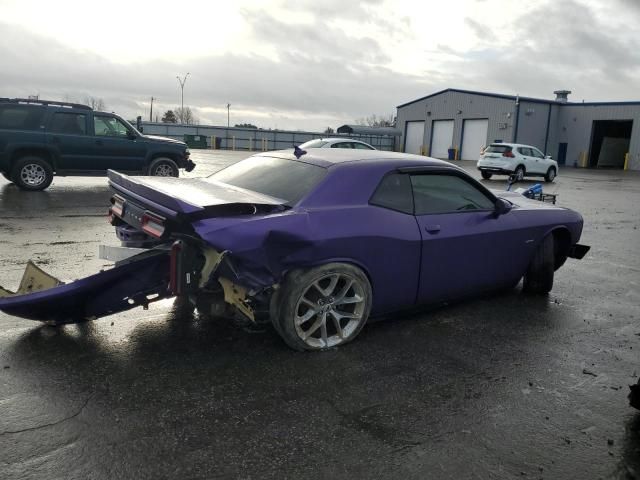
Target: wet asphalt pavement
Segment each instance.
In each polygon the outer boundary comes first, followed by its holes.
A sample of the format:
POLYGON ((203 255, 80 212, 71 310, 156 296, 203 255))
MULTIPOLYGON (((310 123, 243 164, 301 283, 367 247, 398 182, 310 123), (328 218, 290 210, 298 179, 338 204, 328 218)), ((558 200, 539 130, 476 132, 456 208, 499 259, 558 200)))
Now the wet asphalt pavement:
MULTIPOLYGON (((559 205, 579 210, 586 219, 582 242, 593 246, 584 261, 569 260, 558 272, 550 297, 526 297, 516 290, 435 310, 368 324, 355 343, 329 352, 307 354, 290 351, 270 328, 248 332, 233 324, 204 320, 169 300, 81 325, 54 328, 0 314, 0 479, 319 478, 640 478, 640 412, 628 406, 626 395, 640 373, 640 175, 636 172, 596 172, 568 168, 545 191, 559 193, 559 205)), ((105 216, 110 195, 105 178, 56 178, 49 191, 28 194, 0 179, 0 285, 17 288, 26 260, 30 259, 62 279, 76 279, 96 272, 108 264, 97 258, 98 244, 118 244, 105 216)), ((232 152, 193 152, 198 166, 189 176, 205 175, 245 155, 232 152)), ((504 178, 483 182, 491 188, 504 189, 504 178)), ((463 166, 476 175, 470 162, 463 166)))

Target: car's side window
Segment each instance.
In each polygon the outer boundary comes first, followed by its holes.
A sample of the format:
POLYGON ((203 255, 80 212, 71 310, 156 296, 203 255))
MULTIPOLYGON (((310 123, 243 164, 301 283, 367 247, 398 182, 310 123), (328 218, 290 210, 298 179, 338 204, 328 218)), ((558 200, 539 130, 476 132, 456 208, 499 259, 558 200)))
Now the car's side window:
POLYGON ((362 144, 363 143, 358 143, 354 142, 353 145, 355 149, 360 149, 371 150, 371 148, 366 145, 362 144))
POLYGON ((530 153, 528 148, 522 147, 518 147, 517 149, 518 153, 524 156, 530 156, 530 153))
POLYGON ((398 173, 393 173, 384 177, 378 186, 370 201, 371 204, 409 214, 413 214, 413 197, 409 175, 398 173))
POLYGON ((126 126, 116 118, 107 116, 102 116, 94 115, 94 131, 96 136, 110 136, 123 137, 128 135, 128 130, 126 126))
POLYGON ((52 118, 49 130, 52 133, 79 135, 86 135, 86 114, 81 114, 66 112, 55 112, 52 118))
POLYGON ((539 150, 535 148, 531 148, 530 150, 531 150, 533 156, 539 158, 544 158, 544 155, 539 150))
POLYGON ((476 187, 467 181, 457 176, 448 174, 418 174, 410 176, 413 189, 415 209, 415 215, 421 215, 480 210, 491 210, 495 208, 493 200, 476 187))
POLYGON ((351 142, 339 142, 334 144, 333 145, 332 143, 331 148, 340 148, 349 149, 353 148, 353 146, 351 142))

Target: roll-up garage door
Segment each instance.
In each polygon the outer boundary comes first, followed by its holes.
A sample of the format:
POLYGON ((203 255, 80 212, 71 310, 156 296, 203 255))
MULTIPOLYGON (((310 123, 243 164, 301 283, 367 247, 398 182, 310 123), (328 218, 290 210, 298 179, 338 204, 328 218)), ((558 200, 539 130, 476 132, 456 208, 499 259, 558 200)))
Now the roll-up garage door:
POLYGON ((444 159, 448 158, 448 149, 452 147, 453 141, 454 120, 439 120, 433 122, 431 149, 430 156, 436 158, 444 159))
POLYGON ((406 123, 405 140, 405 153, 418 154, 422 154, 421 150, 424 142, 424 121, 410 121, 406 123))
POLYGON ((460 159, 464 160, 478 160, 481 148, 487 145, 487 139, 488 119, 478 119, 476 120, 464 120, 463 125, 463 135, 461 153, 460 159))

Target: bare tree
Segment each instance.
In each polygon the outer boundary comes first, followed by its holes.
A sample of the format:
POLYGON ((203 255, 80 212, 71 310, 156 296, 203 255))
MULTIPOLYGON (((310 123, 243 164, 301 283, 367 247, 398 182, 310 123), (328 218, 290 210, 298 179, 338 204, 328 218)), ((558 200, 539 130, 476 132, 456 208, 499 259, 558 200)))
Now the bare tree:
POLYGON ((374 114, 369 116, 362 118, 356 120, 356 124, 369 126, 376 127, 395 127, 396 119, 393 114, 378 116, 374 114))
POLYGON ((104 111, 106 109, 106 105, 103 99, 99 97, 87 96, 86 96, 84 100, 84 103, 89 106, 94 110, 100 111, 104 111))
POLYGON ((177 119, 178 123, 188 125, 198 124, 199 120, 194 114, 190 107, 177 107, 173 110, 177 119))
POLYGON ((323 133, 329 135, 334 133, 334 129, 330 127, 327 127, 323 133))

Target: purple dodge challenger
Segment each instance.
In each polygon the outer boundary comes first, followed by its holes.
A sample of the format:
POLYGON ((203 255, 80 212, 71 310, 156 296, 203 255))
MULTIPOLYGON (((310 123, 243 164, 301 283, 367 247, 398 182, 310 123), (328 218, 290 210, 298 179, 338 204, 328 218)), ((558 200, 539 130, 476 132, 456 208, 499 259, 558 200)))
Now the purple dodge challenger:
POLYGON ((316 350, 337 346, 355 339, 369 317, 425 304, 436 304, 515 286, 523 278, 523 291, 544 294, 551 290, 555 271, 569 258, 582 258, 590 247, 578 244, 584 221, 579 213, 529 199, 513 192, 492 192, 453 164, 425 157, 379 151, 324 149, 305 152, 298 149, 257 154, 205 178, 133 177, 110 171, 109 180, 113 193, 109 215, 123 246, 105 250, 108 258, 117 260, 113 268, 65 285, 30 263, 17 293, 0 289, 0 309, 12 315, 57 324, 89 320, 176 295, 190 300, 204 315, 241 317, 254 322, 270 321, 288 345, 297 350, 316 350))

